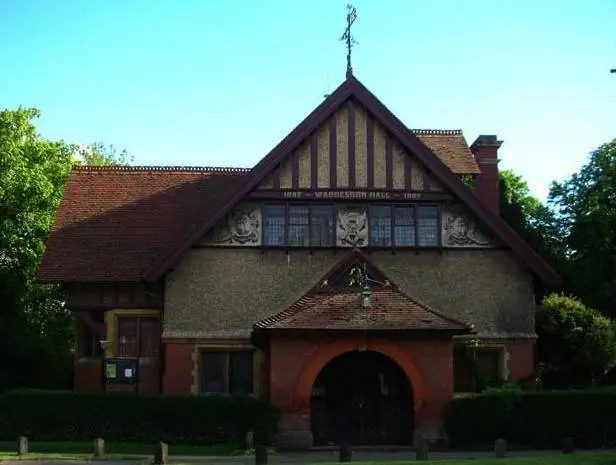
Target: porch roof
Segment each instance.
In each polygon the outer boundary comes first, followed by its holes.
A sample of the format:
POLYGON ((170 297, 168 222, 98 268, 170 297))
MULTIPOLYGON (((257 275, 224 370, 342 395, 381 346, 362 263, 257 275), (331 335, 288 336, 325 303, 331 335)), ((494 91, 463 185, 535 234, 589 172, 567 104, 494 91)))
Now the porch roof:
POLYGON ((284 311, 256 323, 254 328, 271 330, 282 329, 313 330, 317 329, 328 330, 417 330, 422 331, 437 330, 460 334, 467 334, 473 332, 472 324, 460 322, 432 309, 425 304, 405 294, 392 285, 372 288, 371 303, 370 307, 363 307, 361 292, 357 290, 331 288, 310 292, 284 311))

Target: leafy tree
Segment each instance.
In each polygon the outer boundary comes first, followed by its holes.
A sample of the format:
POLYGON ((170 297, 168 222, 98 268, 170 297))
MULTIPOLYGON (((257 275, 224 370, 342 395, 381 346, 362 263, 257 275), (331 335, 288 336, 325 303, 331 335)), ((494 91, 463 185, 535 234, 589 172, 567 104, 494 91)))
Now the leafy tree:
POLYGON ((541 369, 541 379, 543 387, 551 389, 589 386, 601 381, 616 362, 616 327, 614 322, 597 311, 587 307, 579 299, 551 293, 543 299, 536 313, 536 322, 538 337, 538 353, 541 369))
POLYGON ((558 211, 559 228, 563 231, 571 267, 575 270, 575 280, 571 280, 571 291, 581 297, 583 301, 607 315, 616 317, 616 138, 591 153, 588 162, 576 173, 562 183, 553 182, 550 190, 549 201, 558 211))
MULTIPOLYGON (((501 215, 508 224, 563 277, 566 286, 568 273, 568 263, 560 225, 553 210, 531 195, 527 182, 519 175, 510 170, 502 170, 500 174, 500 203, 501 215)), ((546 286, 537 279, 535 285, 536 294, 539 299, 554 289, 546 286)))
POLYGON ((108 164, 125 163, 128 158, 125 151, 118 155, 113 146, 95 143, 82 155, 78 146, 46 140, 37 133, 34 122, 40 113, 35 107, 0 111, 0 388, 17 387, 70 387, 72 382, 72 356, 74 345, 74 315, 63 307, 59 286, 36 283, 36 274, 70 168, 80 158, 91 164, 108 164))
MULTIPOLYGON (((70 314, 60 306, 57 291, 54 286, 42 286, 36 283, 36 272, 55 213, 61 198, 63 186, 72 163, 71 148, 62 143, 45 140, 38 135, 32 121, 39 116, 39 111, 31 107, 0 111, 0 306, 0 351, 4 359, 0 366, 0 385, 8 386, 33 381, 27 378, 44 372, 44 367, 55 365, 52 354, 46 351, 45 335, 53 331, 49 326, 52 320, 59 319, 64 327, 70 319, 70 314), (47 327, 37 326, 29 317, 37 313, 35 308, 44 303, 48 316, 47 327)), ((56 350, 68 351, 71 339, 62 340, 56 350)))
POLYGON ((130 164, 133 160, 128 154, 126 150, 118 152, 114 145, 107 145, 101 141, 97 141, 87 146, 77 148, 80 160, 81 158, 84 164, 90 165, 101 166, 126 165, 130 164))

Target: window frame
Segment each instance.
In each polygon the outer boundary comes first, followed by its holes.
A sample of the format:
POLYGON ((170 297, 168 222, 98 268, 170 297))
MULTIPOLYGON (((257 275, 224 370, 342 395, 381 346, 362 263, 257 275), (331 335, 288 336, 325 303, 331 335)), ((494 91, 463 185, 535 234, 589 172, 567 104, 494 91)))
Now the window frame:
POLYGON ((379 249, 427 249, 442 248, 442 236, 441 232, 442 226, 442 209, 440 203, 429 203, 425 202, 415 203, 404 203, 398 202, 394 203, 368 203, 369 240, 368 247, 379 249), (390 231, 390 239, 391 245, 384 246, 376 245, 373 237, 372 224, 372 207, 385 207, 389 209, 391 222, 390 231), (395 230, 396 229, 395 214, 395 208, 410 208, 413 210, 412 215, 414 223, 414 245, 397 245, 395 230), (436 209, 436 236, 437 240, 435 245, 420 245, 419 220, 419 211, 421 207, 428 207, 436 209))
POLYGON ((454 394, 458 394, 479 393, 479 382, 477 370, 478 360, 481 353, 488 353, 496 355, 496 363, 497 379, 494 381, 502 382, 506 381, 507 375, 507 370, 506 347, 499 345, 481 345, 466 350, 472 350, 472 361, 468 357, 464 362, 470 370, 471 380, 464 380, 463 384, 472 386, 470 390, 459 389, 459 381, 455 374, 456 372, 456 351, 465 350, 460 343, 459 347, 454 347, 454 351, 452 359, 452 371, 454 383, 454 394))
POLYGON ((231 359, 230 355, 234 353, 242 353, 251 355, 251 392, 245 392, 241 394, 253 396, 257 395, 257 352, 255 348, 245 347, 201 347, 197 349, 199 354, 198 361, 198 373, 199 377, 198 394, 207 396, 220 395, 232 395, 237 393, 229 390, 231 383, 230 375, 231 369, 231 359), (223 378, 224 390, 220 392, 208 391, 204 391, 205 381, 205 374, 204 357, 208 352, 213 353, 224 354, 223 378))
POLYGON ((273 201, 262 203, 262 221, 263 225, 262 230, 262 241, 263 247, 270 248, 299 249, 329 249, 337 247, 336 242, 336 232, 337 204, 330 202, 324 202, 304 201, 296 202, 273 201), (308 222, 307 227, 309 239, 308 246, 302 245, 291 245, 289 242, 290 219, 289 214, 290 207, 307 207, 308 211, 308 222), (312 232, 313 224, 313 206, 326 206, 331 208, 332 214, 332 228, 329 239, 330 245, 323 246, 319 245, 315 245, 312 232), (284 210, 284 223, 283 244, 266 244, 267 231, 265 210, 268 205, 283 206, 284 210))
POLYGON ((115 353, 118 358, 128 358, 151 359, 155 359, 160 358, 161 350, 161 318, 156 316, 126 315, 127 316, 119 315, 116 320, 116 327, 115 331, 117 336, 115 343, 115 353), (136 338, 137 355, 133 356, 129 355, 123 355, 122 344, 120 332, 121 320, 136 320, 137 323, 136 338), (157 329, 157 340, 154 351, 154 355, 141 355, 141 331, 142 333, 141 322, 144 320, 155 320, 157 329))

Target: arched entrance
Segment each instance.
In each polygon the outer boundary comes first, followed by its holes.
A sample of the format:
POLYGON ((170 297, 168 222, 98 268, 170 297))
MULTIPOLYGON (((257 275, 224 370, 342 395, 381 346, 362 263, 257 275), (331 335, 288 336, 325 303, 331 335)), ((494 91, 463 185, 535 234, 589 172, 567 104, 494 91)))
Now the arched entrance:
POLYGON ((412 445, 414 419, 413 389, 405 372, 394 360, 377 351, 363 351, 353 350, 334 357, 322 368, 313 384, 310 401, 311 411, 311 428, 315 445, 339 444, 343 442, 359 445, 412 445))

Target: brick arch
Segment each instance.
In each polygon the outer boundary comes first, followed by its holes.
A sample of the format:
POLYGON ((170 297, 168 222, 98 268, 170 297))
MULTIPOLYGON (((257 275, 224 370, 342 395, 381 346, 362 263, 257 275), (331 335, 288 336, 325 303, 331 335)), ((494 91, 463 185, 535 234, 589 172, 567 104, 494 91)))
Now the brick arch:
POLYGON ((424 402, 426 397, 425 384, 424 379, 420 371, 409 355, 398 345, 388 340, 378 339, 365 343, 349 340, 344 340, 331 343, 321 347, 304 368, 299 378, 294 395, 294 403, 296 408, 301 409, 309 408, 313 385, 317 377, 326 364, 336 357, 350 351, 359 350, 370 350, 378 352, 392 359, 404 371, 411 386, 413 394, 414 408, 417 412, 424 402))

